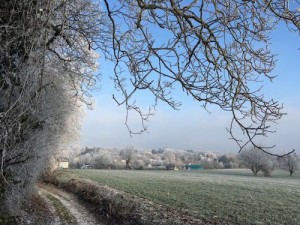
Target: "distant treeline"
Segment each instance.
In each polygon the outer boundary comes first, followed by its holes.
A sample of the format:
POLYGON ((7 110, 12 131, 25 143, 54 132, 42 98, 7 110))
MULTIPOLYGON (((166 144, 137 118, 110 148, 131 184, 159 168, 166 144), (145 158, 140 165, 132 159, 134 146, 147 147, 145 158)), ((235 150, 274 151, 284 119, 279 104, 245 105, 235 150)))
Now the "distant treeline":
POLYGON ((185 169, 187 164, 195 164, 200 165, 205 169, 237 168, 242 166, 240 162, 235 154, 219 154, 212 152, 202 152, 190 150, 180 150, 166 149, 162 148, 149 150, 141 150, 130 147, 123 149, 109 148, 90 148, 86 147, 86 148, 72 152, 69 159, 71 168, 83 168, 106 169, 185 169))

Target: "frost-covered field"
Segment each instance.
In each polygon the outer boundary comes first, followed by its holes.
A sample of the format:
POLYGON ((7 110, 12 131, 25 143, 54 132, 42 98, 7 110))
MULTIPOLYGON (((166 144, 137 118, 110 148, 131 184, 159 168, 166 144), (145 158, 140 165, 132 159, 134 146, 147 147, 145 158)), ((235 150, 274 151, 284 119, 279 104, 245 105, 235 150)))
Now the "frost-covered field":
POLYGON ((293 177, 289 177, 288 173, 283 171, 275 171, 273 177, 269 178, 260 176, 255 177, 247 170, 204 170, 199 172, 183 171, 137 171, 103 170, 72 170, 73 173, 78 175, 83 178, 87 178, 112 187, 143 198, 164 206, 183 211, 200 218, 211 218, 215 217, 225 219, 237 224, 300 224, 300 172, 296 173, 293 177))

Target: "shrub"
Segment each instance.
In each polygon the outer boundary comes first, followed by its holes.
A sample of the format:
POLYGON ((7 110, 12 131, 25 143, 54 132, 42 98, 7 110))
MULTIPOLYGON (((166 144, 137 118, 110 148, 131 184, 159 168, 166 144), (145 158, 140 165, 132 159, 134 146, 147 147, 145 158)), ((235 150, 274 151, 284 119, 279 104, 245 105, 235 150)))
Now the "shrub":
POLYGON ((174 170, 175 168, 175 164, 173 163, 170 163, 166 164, 166 169, 169 170, 174 170))
POLYGON ((260 170, 263 172, 264 176, 271 176, 272 172, 275 168, 276 164, 274 158, 270 155, 261 151, 261 150, 255 147, 247 149, 246 149, 241 152, 239 156, 239 158, 245 167, 250 168, 253 173, 256 176, 260 170))

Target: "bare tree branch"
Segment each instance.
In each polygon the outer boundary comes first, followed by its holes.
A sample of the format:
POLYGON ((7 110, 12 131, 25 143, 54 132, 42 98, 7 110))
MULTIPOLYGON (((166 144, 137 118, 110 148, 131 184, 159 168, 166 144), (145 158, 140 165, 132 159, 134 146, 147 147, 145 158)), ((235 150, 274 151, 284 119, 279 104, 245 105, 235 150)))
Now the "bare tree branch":
MULTIPOLYGON (((272 127, 284 114, 282 105, 273 99, 267 100, 263 95, 261 82, 270 81, 274 78, 272 71, 276 65, 275 57, 269 49, 269 34, 276 26, 278 22, 284 21, 295 30, 299 29, 299 1, 292 2, 297 6, 288 7, 288 1, 193 1, 171 0, 167 1, 143 0, 125 0, 112 3, 105 0, 105 8, 113 28, 111 33, 113 58, 115 65, 115 84, 122 96, 122 100, 115 99, 119 105, 124 104, 128 110, 134 109, 141 116, 141 109, 135 105, 135 97, 139 91, 148 91, 156 97, 154 108, 158 100, 165 102, 173 108, 178 109, 181 103, 171 96, 180 84, 184 92, 190 96, 207 110, 208 105, 216 105, 225 111, 231 112, 233 118, 228 130, 233 140, 237 142, 241 150, 246 146, 251 144, 265 152, 276 155, 268 151, 275 146, 261 146, 256 143, 256 137, 265 136, 276 131, 272 127), (243 139, 236 137, 236 125, 244 135, 243 139), (123 24, 118 26, 120 20, 123 24)), ((146 132, 146 126, 141 130, 146 132)))

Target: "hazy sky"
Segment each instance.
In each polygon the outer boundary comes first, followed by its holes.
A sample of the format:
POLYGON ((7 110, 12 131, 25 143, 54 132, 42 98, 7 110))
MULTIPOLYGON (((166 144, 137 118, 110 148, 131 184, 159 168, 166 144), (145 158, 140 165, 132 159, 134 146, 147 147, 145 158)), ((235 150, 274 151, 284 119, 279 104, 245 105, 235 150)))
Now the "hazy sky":
MULTIPOLYGON (((141 135, 130 136, 125 124, 126 110, 122 107, 118 107, 112 98, 112 94, 115 93, 113 82, 107 77, 112 76, 112 65, 108 62, 100 61, 103 78, 101 85, 101 90, 94 94, 95 102, 95 107, 93 111, 87 111, 83 124, 81 146, 98 147, 116 147, 120 148, 128 146, 133 146, 139 148, 162 148, 167 147, 177 149, 209 150, 217 152, 238 152, 238 145, 228 138, 230 137, 225 128, 229 125, 231 113, 221 111, 214 107, 210 108, 212 112, 211 115, 190 99, 182 95, 183 104, 180 111, 174 111, 161 102, 158 107, 154 117, 151 117, 148 126, 149 133, 141 135)), ((294 149, 300 154, 300 72, 299 68, 300 62, 300 41, 298 35, 289 32, 285 29, 280 29, 272 34, 272 49, 278 56, 277 68, 273 72, 274 75, 280 75, 271 83, 265 83, 264 94, 283 103, 287 114, 280 122, 277 128, 277 133, 263 140, 262 143, 278 144, 275 150, 280 151, 294 149)), ((132 118, 131 123, 133 128, 140 123, 138 118, 132 118)), ((146 97, 145 102, 150 101, 146 97)))

